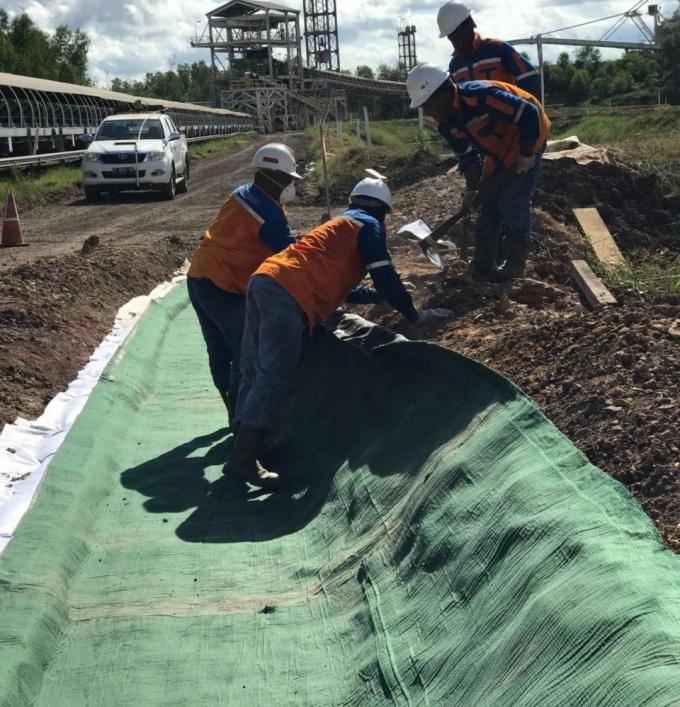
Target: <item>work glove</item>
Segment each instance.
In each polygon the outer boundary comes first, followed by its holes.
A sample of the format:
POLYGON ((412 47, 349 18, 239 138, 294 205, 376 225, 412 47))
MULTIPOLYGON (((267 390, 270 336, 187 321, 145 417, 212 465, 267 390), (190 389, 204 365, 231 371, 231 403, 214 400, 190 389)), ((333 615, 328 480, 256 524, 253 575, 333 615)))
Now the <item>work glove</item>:
POLYGON ((419 318, 415 321, 419 324, 452 318, 454 314, 453 310, 442 308, 430 308, 430 309, 419 310, 419 318))
POLYGON ((417 288, 415 284, 409 281, 402 281, 402 284, 406 290, 410 293, 414 292, 418 289, 417 288))
POLYGON ((520 154, 517 159, 515 165, 515 173, 519 175, 524 174, 531 170, 535 166, 536 160, 535 153, 529 156, 525 156, 520 154))

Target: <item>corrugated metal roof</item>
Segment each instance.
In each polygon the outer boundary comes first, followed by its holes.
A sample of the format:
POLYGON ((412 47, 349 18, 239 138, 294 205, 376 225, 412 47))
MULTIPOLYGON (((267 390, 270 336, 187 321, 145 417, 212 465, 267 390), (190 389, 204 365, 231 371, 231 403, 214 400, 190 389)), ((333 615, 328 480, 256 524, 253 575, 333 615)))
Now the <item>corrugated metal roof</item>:
POLYGON ((211 108, 195 104, 172 101, 154 98, 142 97, 85 86, 4 73, 0 73, 0 86, 9 86, 36 91, 45 91, 57 93, 67 93, 73 95, 84 95, 112 101, 118 101, 130 103, 140 102, 144 106, 161 106, 167 109, 188 110, 231 115, 246 116, 247 114, 221 109, 211 108))
POLYGON ((218 15, 223 16, 246 14, 251 11, 267 10, 281 12, 287 12, 299 14, 300 11, 292 7, 268 1, 244 0, 232 0, 208 13, 208 16, 218 15))

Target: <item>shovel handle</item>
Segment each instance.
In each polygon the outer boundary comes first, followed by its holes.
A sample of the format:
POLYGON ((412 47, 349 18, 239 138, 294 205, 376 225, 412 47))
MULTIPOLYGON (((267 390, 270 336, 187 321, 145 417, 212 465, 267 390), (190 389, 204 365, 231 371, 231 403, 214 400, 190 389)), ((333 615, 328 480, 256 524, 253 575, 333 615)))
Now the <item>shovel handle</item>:
MULTIPOLYGON (((482 206, 497 188, 515 174, 514 167, 482 180, 475 199, 475 206, 482 206)), ((464 218, 471 214, 471 210, 465 207, 445 221, 432 232, 428 237, 432 241, 430 245, 436 244, 452 227, 464 218)))

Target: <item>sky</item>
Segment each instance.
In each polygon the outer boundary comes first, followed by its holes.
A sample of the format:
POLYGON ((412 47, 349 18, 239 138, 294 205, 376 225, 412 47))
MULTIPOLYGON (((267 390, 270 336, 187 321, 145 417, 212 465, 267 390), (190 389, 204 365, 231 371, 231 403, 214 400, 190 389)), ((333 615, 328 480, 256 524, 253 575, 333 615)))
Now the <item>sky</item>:
MULTIPOLYGON (((140 78, 147 72, 164 71, 179 63, 209 60, 209 50, 192 50, 189 39, 206 24, 205 13, 223 3, 213 0, 137 0, 133 2, 122 0, 12 0, 0 3, 11 14, 24 9, 40 28, 50 31, 61 24, 86 31, 93 41, 90 56, 90 74, 96 84, 104 88, 113 77, 140 78)), ((428 60, 446 66, 451 49, 446 39, 438 39, 436 14, 444 0, 337 0, 341 68, 353 70, 357 65, 366 64, 375 67, 381 63, 396 64, 398 56, 397 29, 400 20, 416 26, 418 61, 428 60)), ((529 36, 624 12, 633 6, 633 0, 592 1, 580 0, 472 0, 470 4, 481 35, 508 40, 529 36)), ((598 38, 615 20, 610 20, 575 32, 565 32, 561 35, 598 38)), ((639 33, 628 23, 629 29, 619 32, 615 38, 639 42, 639 33)), ((678 7, 678 0, 665 0, 661 5, 663 14, 671 15, 678 7)), ((293 8, 302 9, 302 0, 276 0, 293 8)), ((546 58, 554 56, 565 48, 553 48, 546 51, 546 58)), ((535 47, 522 47, 534 57, 535 47)))

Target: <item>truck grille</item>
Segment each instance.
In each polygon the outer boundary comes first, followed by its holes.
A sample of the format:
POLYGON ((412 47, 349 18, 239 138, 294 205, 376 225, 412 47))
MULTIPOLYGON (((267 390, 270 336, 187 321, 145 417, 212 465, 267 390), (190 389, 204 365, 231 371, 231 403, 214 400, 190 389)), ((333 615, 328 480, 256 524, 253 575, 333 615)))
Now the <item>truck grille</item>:
MULTIPOLYGON (((102 160, 104 164, 135 164, 135 153, 125 152, 123 153, 110 153, 102 155, 102 160)), ((146 157, 146 153, 137 153, 137 162, 142 163, 146 157)))
POLYGON ((134 166, 130 172, 124 172, 102 171, 102 176, 107 179, 127 179, 136 178, 137 174, 141 178, 145 177, 146 173, 146 170, 139 170, 135 175, 134 166))

